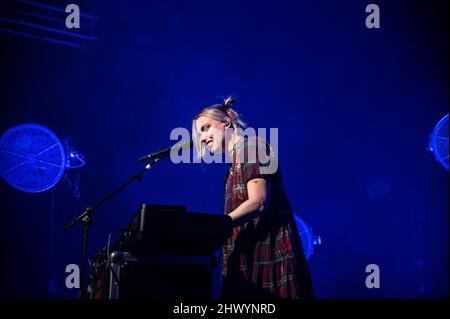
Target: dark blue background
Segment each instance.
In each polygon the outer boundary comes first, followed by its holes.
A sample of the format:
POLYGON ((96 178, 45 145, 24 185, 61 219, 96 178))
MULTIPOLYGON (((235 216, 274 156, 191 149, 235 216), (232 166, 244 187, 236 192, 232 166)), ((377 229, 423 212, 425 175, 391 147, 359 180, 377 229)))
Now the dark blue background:
MULTIPOLYGON (((316 297, 321 298, 430 298, 448 297, 448 172, 426 151, 429 135, 438 121, 448 112, 448 4, 444 1, 375 1, 381 8, 381 29, 366 29, 365 24, 367 1, 75 1, 83 12, 98 16, 95 33, 100 40, 88 51, 1 33, 1 103, 0 133, 19 124, 31 122, 45 125, 61 137, 72 137, 77 150, 86 156, 87 164, 81 171, 81 198, 74 198, 72 189, 62 182, 50 191, 37 194, 21 193, 1 181, 1 252, 0 295, 5 297, 68 298, 77 295, 64 287, 65 265, 80 262, 81 228, 63 236, 60 230, 86 206, 96 201, 140 168, 135 162, 137 157, 170 145, 169 134, 174 127, 190 128, 192 119, 203 107, 221 101, 220 97, 234 94, 238 99, 237 108, 251 127, 279 128, 279 159, 293 209, 323 238, 310 260, 316 297), (365 288, 365 266, 373 263, 381 267, 381 289, 365 288), (56 207, 55 229, 49 228, 52 192, 56 207), (57 279, 53 289, 48 288, 51 278, 57 279)), ((108 232, 114 228, 125 227, 140 203, 182 204, 194 211, 222 214, 223 210, 223 184, 226 165, 174 165, 166 159, 145 175, 143 182, 134 184, 96 212, 89 244, 90 256, 105 246, 108 232)), ((57 5, 66 6, 65 1, 54 1, 57 5)))

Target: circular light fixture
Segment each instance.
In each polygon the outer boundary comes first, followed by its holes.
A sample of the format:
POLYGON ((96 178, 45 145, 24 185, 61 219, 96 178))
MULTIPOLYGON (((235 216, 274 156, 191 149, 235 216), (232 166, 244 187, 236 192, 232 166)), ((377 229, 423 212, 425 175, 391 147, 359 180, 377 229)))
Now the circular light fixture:
POLYGON ((449 126, 448 119, 449 115, 447 114, 441 119, 435 127, 430 137, 429 150, 433 152, 435 158, 445 169, 449 170, 449 126))
POLYGON ((310 256, 314 253, 314 246, 321 244, 321 237, 313 233, 312 227, 304 222, 299 216, 295 215, 294 216, 295 220, 300 237, 306 259, 309 260, 310 256))
POLYGON ((35 193, 42 192, 52 187, 60 180, 64 173, 66 166, 66 158, 63 144, 53 132, 44 126, 36 124, 23 124, 10 129, 0 138, 0 173, 7 183, 19 190, 24 192, 35 193))

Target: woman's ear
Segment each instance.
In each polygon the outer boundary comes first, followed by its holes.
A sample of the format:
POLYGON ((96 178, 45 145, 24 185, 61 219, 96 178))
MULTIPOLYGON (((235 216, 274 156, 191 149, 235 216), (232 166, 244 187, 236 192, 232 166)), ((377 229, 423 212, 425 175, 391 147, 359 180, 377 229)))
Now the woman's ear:
POLYGON ((223 119, 223 123, 224 123, 226 128, 230 128, 231 126, 231 122, 230 118, 226 117, 223 119))

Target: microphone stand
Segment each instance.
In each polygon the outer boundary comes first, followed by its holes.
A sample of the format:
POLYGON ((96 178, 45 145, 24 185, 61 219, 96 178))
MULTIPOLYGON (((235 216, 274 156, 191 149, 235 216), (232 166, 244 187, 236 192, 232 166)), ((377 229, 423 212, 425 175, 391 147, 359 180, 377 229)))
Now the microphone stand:
POLYGON ((69 224, 62 230, 65 234, 75 226, 81 223, 83 228, 82 243, 82 255, 81 259, 80 282, 80 288, 78 298, 81 299, 85 299, 85 284, 87 256, 87 244, 88 238, 89 228, 91 224, 91 217, 94 212, 101 206, 130 184, 135 180, 142 181, 142 175, 148 170, 156 164, 161 158, 155 158, 152 162, 148 163, 144 168, 135 175, 114 190, 102 199, 93 205, 88 207, 77 217, 69 224))

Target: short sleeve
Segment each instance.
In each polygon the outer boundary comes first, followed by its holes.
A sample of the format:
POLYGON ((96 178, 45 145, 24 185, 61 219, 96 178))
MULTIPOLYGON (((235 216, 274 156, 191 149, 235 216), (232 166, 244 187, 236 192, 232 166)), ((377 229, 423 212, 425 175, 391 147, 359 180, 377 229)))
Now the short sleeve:
POLYGON ((258 178, 263 178, 267 180, 270 178, 271 174, 265 174, 262 168, 269 165, 271 156, 272 156, 270 147, 268 143, 259 139, 255 138, 251 139, 250 138, 245 140, 241 148, 237 149, 236 162, 240 166, 240 171, 242 178, 242 182, 245 186, 250 180, 258 178))

